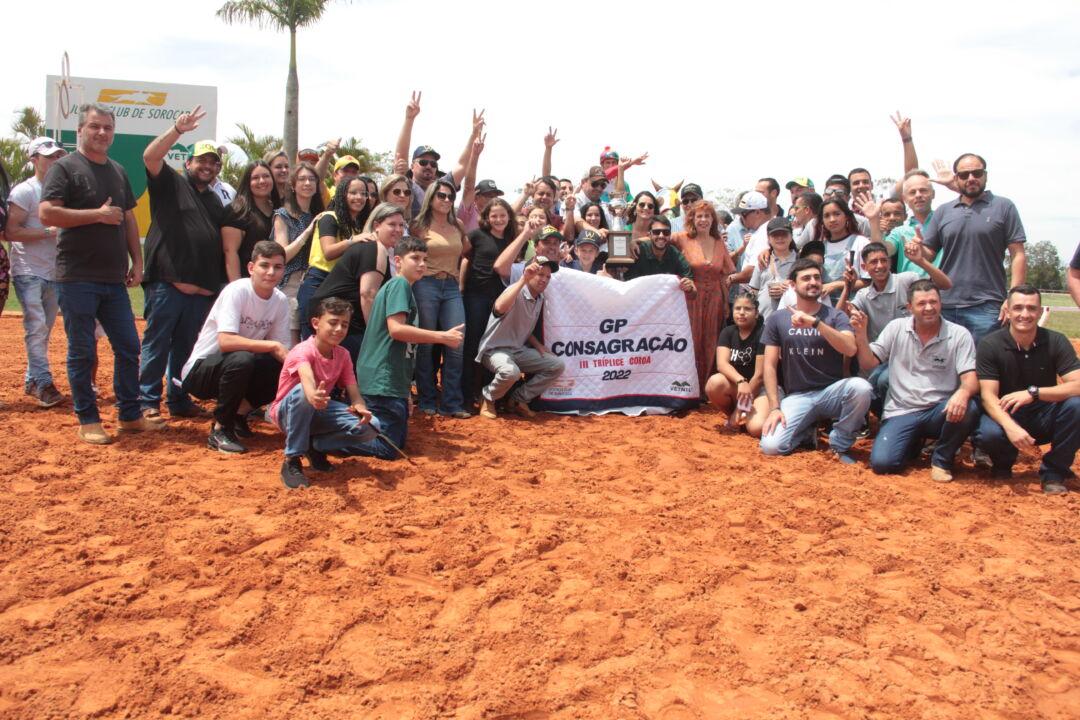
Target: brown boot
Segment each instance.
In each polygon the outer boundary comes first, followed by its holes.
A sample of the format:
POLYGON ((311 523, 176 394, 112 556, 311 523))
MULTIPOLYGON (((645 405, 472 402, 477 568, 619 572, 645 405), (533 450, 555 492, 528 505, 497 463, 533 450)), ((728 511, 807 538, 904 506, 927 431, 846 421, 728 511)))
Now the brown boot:
POLYGON ((536 412, 535 412, 529 408, 528 404, 515 399, 509 401, 510 410, 523 417, 531 419, 536 417, 536 412))
POLYGON ((112 436, 108 435, 100 423, 80 424, 78 431, 78 437, 86 443, 98 445, 105 445, 110 444, 113 440, 112 436))
POLYGON ((134 433, 138 432, 164 430, 167 426, 161 422, 155 422, 145 417, 141 417, 137 419, 129 421, 119 421, 119 431, 123 433, 134 433))
POLYGON ((497 419, 498 416, 494 402, 484 398, 482 401, 479 413, 482 417, 493 419, 497 419))

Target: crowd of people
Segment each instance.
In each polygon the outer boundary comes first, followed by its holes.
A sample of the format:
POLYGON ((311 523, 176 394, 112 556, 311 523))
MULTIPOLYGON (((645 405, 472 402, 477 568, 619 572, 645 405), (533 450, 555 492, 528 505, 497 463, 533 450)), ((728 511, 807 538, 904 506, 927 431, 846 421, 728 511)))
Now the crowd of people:
MULTIPOLYGON (((878 417, 869 463, 874 473, 897 473, 921 454, 929 458, 932 480, 952 481, 957 453, 966 442, 995 478, 1008 478, 1019 453, 1050 444, 1038 470, 1045 493, 1065 493, 1080 440, 1080 360, 1067 338, 1042 326, 1041 292, 1026 282, 1025 230, 1013 202, 988 190, 988 162, 973 152, 920 170, 909 119, 896 115, 903 160, 902 180, 878 193, 865 167, 828 177, 820 192, 808 176, 787 181, 791 207, 780 206, 781 183, 765 176, 727 208, 718 208, 695 182, 631 191, 627 176, 649 156, 625 157, 608 147, 576 180, 551 174, 557 131, 546 133, 540 171, 511 203, 493 179, 476 179, 486 137, 484 113, 473 113, 471 130, 453 169, 443 171, 439 152, 423 143, 409 151, 422 97, 417 92, 406 107, 391 174, 372 178, 333 142, 289 156, 278 150, 248 164, 236 188, 221 182, 222 150, 212 140, 197 140, 181 174, 164 163, 170 148, 200 127, 201 107, 182 115, 143 152, 152 220, 143 247, 133 210, 137 204, 124 168, 108 157, 117 120, 108 106, 90 103, 80 110, 75 152, 44 136, 26 148, 34 174, 10 190, 4 219, 15 289, 23 309, 27 362, 24 391, 45 408, 64 402, 50 371, 46 344, 59 309, 67 336, 67 375, 81 441, 106 445, 115 439, 101 423, 95 379, 98 338, 106 336, 115 356, 113 379, 120 433, 164 430, 163 401, 171 417, 205 417, 210 424, 209 449, 243 454, 254 418, 268 419, 285 434, 282 480, 289 489, 309 484, 305 469, 327 470, 330 456, 403 457, 414 400, 418 413, 463 418, 535 415, 529 404, 564 373, 564 363, 543 344, 544 293, 555 272, 586 272, 622 280, 657 274, 674 274, 685 295, 702 398, 726 414, 728 427, 758 437, 765 456, 817 447, 823 430, 839 463, 855 464, 850 448, 878 417), (145 329, 139 339, 127 287, 143 286, 145 329), (955 195, 934 208, 935 186, 955 195), (628 238, 629 258, 614 249, 619 237, 628 238), (214 402, 212 414, 191 398, 214 402)), ((1080 246, 1068 270, 1070 289, 1080 305, 1080 246)), ((7 255, 0 253, 0 291, 7 292, 7 255)))

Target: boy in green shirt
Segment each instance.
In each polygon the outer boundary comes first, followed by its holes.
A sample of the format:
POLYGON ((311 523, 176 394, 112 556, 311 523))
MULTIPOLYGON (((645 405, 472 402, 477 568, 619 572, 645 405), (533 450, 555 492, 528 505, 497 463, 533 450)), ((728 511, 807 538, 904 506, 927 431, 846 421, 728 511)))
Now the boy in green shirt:
MULTIPOLYGON (((417 306, 411 286, 426 273, 427 246, 421 239, 406 236, 396 244, 394 258, 395 276, 381 287, 374 300, 356 364, 357 382, 367 407, 377 419, 384 435, 399 448, 404 448, 406 442, 410 390, 415 361, 415 345, 421 343, 442 344, 455 349, 463 340, 464 324, 443 332, 418 328, 417 306)), ((397 451, 378 437, 368 445, 368 454, 390 461, 398 457, 397 451)))

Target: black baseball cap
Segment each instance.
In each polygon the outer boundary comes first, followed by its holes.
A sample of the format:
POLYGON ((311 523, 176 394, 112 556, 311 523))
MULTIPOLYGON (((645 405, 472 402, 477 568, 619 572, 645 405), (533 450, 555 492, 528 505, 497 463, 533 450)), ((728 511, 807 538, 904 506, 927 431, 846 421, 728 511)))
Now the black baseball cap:
POLYGON ((423 155, 432 155, 437 162, 442 157, 434 149, 433 147, 425 145, 420 146, 417 146, 413 153, 412 158, 414 160, 423 155))
POLYGON ((475 193, 480 194, 486 194, 493 193, 500 197, 506 193, 497 188, 496 183, 492 180, 486 179, 478 182, 475 187, 475 193))
POLYGON ((790 221, 785 217, 776 217, 769 221, 767 225, 767 234, 783 232, 790 234, 792 233, 792 226, 790 221))
POLYGON ((700 186, 694 183, 690 183, 682 186, 680 193, 680 198, 685 198, 686 195, 693 194, 702 199, 704 195, 700 186))

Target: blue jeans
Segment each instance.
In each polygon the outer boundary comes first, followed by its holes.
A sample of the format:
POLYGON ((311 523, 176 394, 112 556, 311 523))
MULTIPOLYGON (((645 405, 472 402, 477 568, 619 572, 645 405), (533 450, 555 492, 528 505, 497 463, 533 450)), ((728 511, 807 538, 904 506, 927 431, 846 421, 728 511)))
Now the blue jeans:
POLYGON ((786 423, 777 426, 771 434, 761 436, 760 447, 765 455, 788 455, 810 434, 814 432, 817 421, 825 419, 835 419, 829 438, 831 449, 835 452, 845 452, 853 446, 855 433, 862 427, 873 393, 870 384, 864 378, 852 377, 839 380, 820 390, 785 395, 781 401, 781 407, 786 423))
POLYGON ((329 274, 317 268, 309 267, 297 292, 296 296, 298 309, 300 338, 305 340, 314 334, 310 319, 310 313, 309 304, 315 293, 329 274))
POLYGON ((347 404, 331 400, 325 409, 317 410, 308 401, 301 384, 296 384, 277 407, 277 419, 286 436, 285 457, 298 457, 308 452, 312 447, 319 452, 340 455, 366 454, 355 450, 373 442, 379 430, 378 418, 374 418, 370 424, 362 424, 357 416, 350 412, 347 404))
POLYGON ((48 361, 48 343, 59 305, 57 283, 32 275, 18 275, 13 277, 16 295, 23 310, 24 338, 28 364, 23 383, 33 383, 39 387, 44 387, 54 384, 48 361))
POLYGON ((96 356, 95 319, 100 322, 114 352, 113 386, 121 422, 140 418, 138 377, 140 345, 127 288, 121 283, 58 282, 59 302, 68 339, 67 372, 75 411, 80 424, 99 423, 100 417, 92 386, 92 371, 96 356))
POLYGON ((870 384, 873 390, 873 397, 870 408, 871 412, 880 417, 882 417, 885 400, 888 392, 889 384, 889 367, 887 362, 878 365, 870 372, 866 379, 870 384))
POLYGON ((995 301, 988 301, 977 305, 966 307, 946 307, 941 310, 943 318, 967 328, 972 334, 976 346, 987 334, 1002 327, 998 319, 1002 303, 995 301))
POLYGON ((936 438, 936 442, 931 460, 933 466, 951 470, 956 452, 977 425, 982 408, 975 399, 969 399, 964 417, 958 422, 945 422, 945 409, 947 401, 943 401, 930 408, 893 417, 884 421, 875 440, 871 453, 870 462, 872 470, 879 474, 893 474, 901 472, 909 461, 920 454, 923 441, 926 437, 936 438))
MULTIPOLYGON (((1080 447, 1080 397, 1073 397, 1060 402, 1035 401, 1015 411, 1012 415, 1013 419, 1031 435, 1039 445, 1050 442, 1051 450, 1043 455, 1039 475, 1044 480, 1063 480, 1070 472, 1077 451, 1080 447)), ((1009 440, 1003 428, 986 413, 981 418, 975 437, 976 445, 989 455, 995 471, 1010 471, 1017 458, 1018 450, 1009 440)))
MULTIPOLYGON (((435 370, 431 344, 419 344, 417 348, 416 379, 420 408, 424 410, 441 410, 445 415, 463 410, 464 403, 461 384, 463 369, 463 351, 460 345, 456 348, 442 347, 441 400, 436 389, 435 370)), ((464 307, 457 280, 450 278, 440 280, 433 277, 423 277, 414 284, 412 288, 417 303, 420 327, 429 330, 448 330, 465 323, 464 307)))
POLYGON ((466 322, 465 339, 463 345, 463 374, 462 387, 464 402, 471 403, 479 396, 479 387, 486 383, 487 378, 482 378, 481 383, 477 385, 477 378, 481 373, 490 376, 476 359, 481 339, 486 329, 494 302, 498 295, 487 291, 467 290, 463 297, 466 322))
POLYGON ((139 402, 143 409, 159 409, 162 397, 162 376, 166 376, 166 401, 171 411, 182 412, 192 408, 190 397, 180 387, 181 371, 193 348, 203 323, 213 302, 213 296, 183 294, 168 282, 154 282, 145 285, 143 349, 139 373, 139 402))

